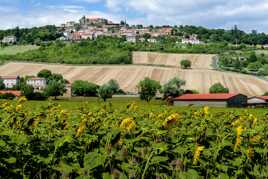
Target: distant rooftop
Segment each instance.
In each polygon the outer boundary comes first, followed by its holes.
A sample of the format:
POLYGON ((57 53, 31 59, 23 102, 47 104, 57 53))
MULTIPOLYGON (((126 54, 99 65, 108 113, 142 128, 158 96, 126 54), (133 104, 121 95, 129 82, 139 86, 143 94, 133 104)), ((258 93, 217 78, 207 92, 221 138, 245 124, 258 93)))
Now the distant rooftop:
POLYGON ((175 98, 176 101, 196 101, 217 100, 227 100, 235 96, 239 95, 240 94, 224 93, 221 93, 217 94, 186 94, 179 97, 175 98))

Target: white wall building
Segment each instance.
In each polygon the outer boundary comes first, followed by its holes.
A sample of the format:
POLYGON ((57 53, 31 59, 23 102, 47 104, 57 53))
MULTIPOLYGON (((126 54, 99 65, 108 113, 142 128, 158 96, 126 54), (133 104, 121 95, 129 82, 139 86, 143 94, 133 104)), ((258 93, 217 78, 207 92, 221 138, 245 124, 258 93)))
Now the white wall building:
POLYGON ((126 40, 127 42, 136 43, 137 39, 137 35, 133 33, 125 33, 124 35, 126 36, 126 40))
POLYGON ((17 40, 15 36, 7 36, 3 38, 2 43, 16 43, 17 40))
POLYGON ((191 44, 195 45, 203 43, 197 38, 197 35, 191 35, 191 36, 187 38, 183 38, 182 40, 182 44, 191 44))
POLYGON ((27 79, 26 84, 30 85, 36 90, 43 90, 46 86, 46 79, 44 78, 40 78, 35 77, 27 79))
POLYGON ((1 79, 2 79, 5 86, 5 88, 9 88, 10 89, 16 86, 19 82, 19 76, 3 76, 1 77, 0 78, 1 79))

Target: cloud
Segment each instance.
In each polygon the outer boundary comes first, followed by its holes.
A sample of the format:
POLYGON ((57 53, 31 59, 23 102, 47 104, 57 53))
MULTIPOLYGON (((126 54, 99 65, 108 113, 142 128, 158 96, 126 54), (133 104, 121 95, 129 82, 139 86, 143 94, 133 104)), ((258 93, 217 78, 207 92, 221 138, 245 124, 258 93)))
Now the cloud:
POLYGON ((245 30, 257 29, 259 31, 264 31, 268 32, 268 19, 266 18, 268 14, 268 0, 216 0, 218 1, 212 0, 55 0, 53 1, 29 0, 26 14, 23 10, 23 6, 20 4, 21 0, 1 0, 0 5, 0 15, 1 19, 0 28, 4 28, 13 27, 18 25, 26 27, 30 26, 50 24, 59 24, 69 20, 77 20, 83 15, 95 15, 102 16, 117 22, 123 19, 127 18, 128 22, 132 24, 159 25, 164 25, 168 24, 173 25, 200 25, 212 28, 230 28, 236 24, 239 27, 245 30))
POLYGON ((112 8, 111 4, 116 5, 117 9, 121 9, 123 12, 125 8, 133 10, 137 15, 136 17, 130 18, 130 22, 137 22, 137 19, 148 25, 151 24, 157 24, 161 25, 166 24, 178 24, 176 25, 185 24, 202 25, 214 28, 220 27, 225 28, 229 28, 236 24, 244 28, 245 30, 254 29, 266 30, 268 27, 263 27, 263 24, 267 24, 268 6, 268 0, 235 0, 237 1, 229 0, 178 0, 145 0, 139 1, 133 0, 123 1, 118 4, 118 0, 106 0, 107 6, 112 8))

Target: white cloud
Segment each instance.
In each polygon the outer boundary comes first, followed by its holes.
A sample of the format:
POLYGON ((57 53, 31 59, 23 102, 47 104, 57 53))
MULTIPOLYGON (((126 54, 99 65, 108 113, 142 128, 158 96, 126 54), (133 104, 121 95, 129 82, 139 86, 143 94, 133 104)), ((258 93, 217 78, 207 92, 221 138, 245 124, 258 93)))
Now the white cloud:
POLYGON ((143 0, 139 1, 135 0, 122 1, 121 3, 118 3, 118 0, 106 0, 108 7, 113 7, 108 4, 114 4, 119 10, 119 8, 123 11, 125 8, 133 10, 141 16, 131 18, 129 22, 137 22, 137 19, 142 21, 145 24, 160 24, 158 25, 167 24, 178 24, 176 25, 184 24, 203 25, 211 27, 220 27, 229 28, 235 24, 237 24, 247 30, 252 29, 258 29, 266 31, 267 27, 262 26, 268 23, 268 19, 266 18, 268 14, 268 0, 235 0, 237 1, 229 0, 158 0, 143 0))
POLYGON ((268 32, 268 19, 266 18, 268 14, 268 0, 200 0, 67 0, 64 5, 58 5, 41 7, 37 5, 41 0, 29 0, 37 4, 25 14, 19 11, 17 6, 15 4, 20 0, 13 0, 9 7, 7 5, 11 0, 1 0, 0 5, 0 15, 1 19, 0 28, 14 27, 18 25, 23 26, 29 26, 51 24, 59 24, 69 20, 77 20, 83 15, 96 15, 105 17, 117 22, 118 22, 126 17, 129 23, 151 25, 149 24, 161 25, 165 24, 176 25, 186 24, 193 25, 200 25, 215 28, 230 28, 236 24, 245 30, 255 29, 268 32), (95 4, 98 4, 98 9, 94 10, 95 4))

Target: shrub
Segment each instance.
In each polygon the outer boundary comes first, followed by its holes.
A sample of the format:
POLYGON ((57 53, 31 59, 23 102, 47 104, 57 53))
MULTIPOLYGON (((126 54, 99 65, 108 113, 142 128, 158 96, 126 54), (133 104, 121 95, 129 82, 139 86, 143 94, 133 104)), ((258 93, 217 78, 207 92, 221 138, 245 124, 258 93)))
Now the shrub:
POLYGON ((42 70, 36 75, 41 78, 46 78, 47 79, 52 76, 52 72, 50 70, 44 69, 42 70))
POLYGON ((212 85, 209 90, 211 94, 212 93, 229 93, 229 89, 224 87, 221 83, 217 83, 213 85, 212 85))
POLYGON ((163 85, 162 90, 162 91, 164 95, 164 99, 166 99, 168 97, 176 97, 182 94, 183 94, 183 89, 180 88, 184 85, 185 85, 186 82, 185 81, 180 79, 176 77, 170 80, 170 81, 163 85))
POLYGON ((10 93, 5 93, 7 94, 0 94, 0 99, 6 99, 11 100, 17 97, 15 95, 10 93))
POLYGON ((180 64, 181 64, 181 68, 186 69, 192 68, 191 67, 191 61, 187 60, 182 60, 180 64))
POLYGON ((99 87, 99 86, 93 83, 91 83, 86 81, 79 80, 75 81, 72 85, 72 92, 74 96, 97 96, 97 91, 99 87))
POLYGON ((249 69, 247 70, 254 71, 258 71, 262 66, 263 65, 259 62, 252 62, 254 63, 249 63, 247 67, 249 69))
POLYGON ((103 84, 105 85, 100 86, 98 90, 97 90, 99 98, 100 98, 104 101, 105 101, 109 98, 112 98, 113 92, 111 88, 108 84, 103 84))

